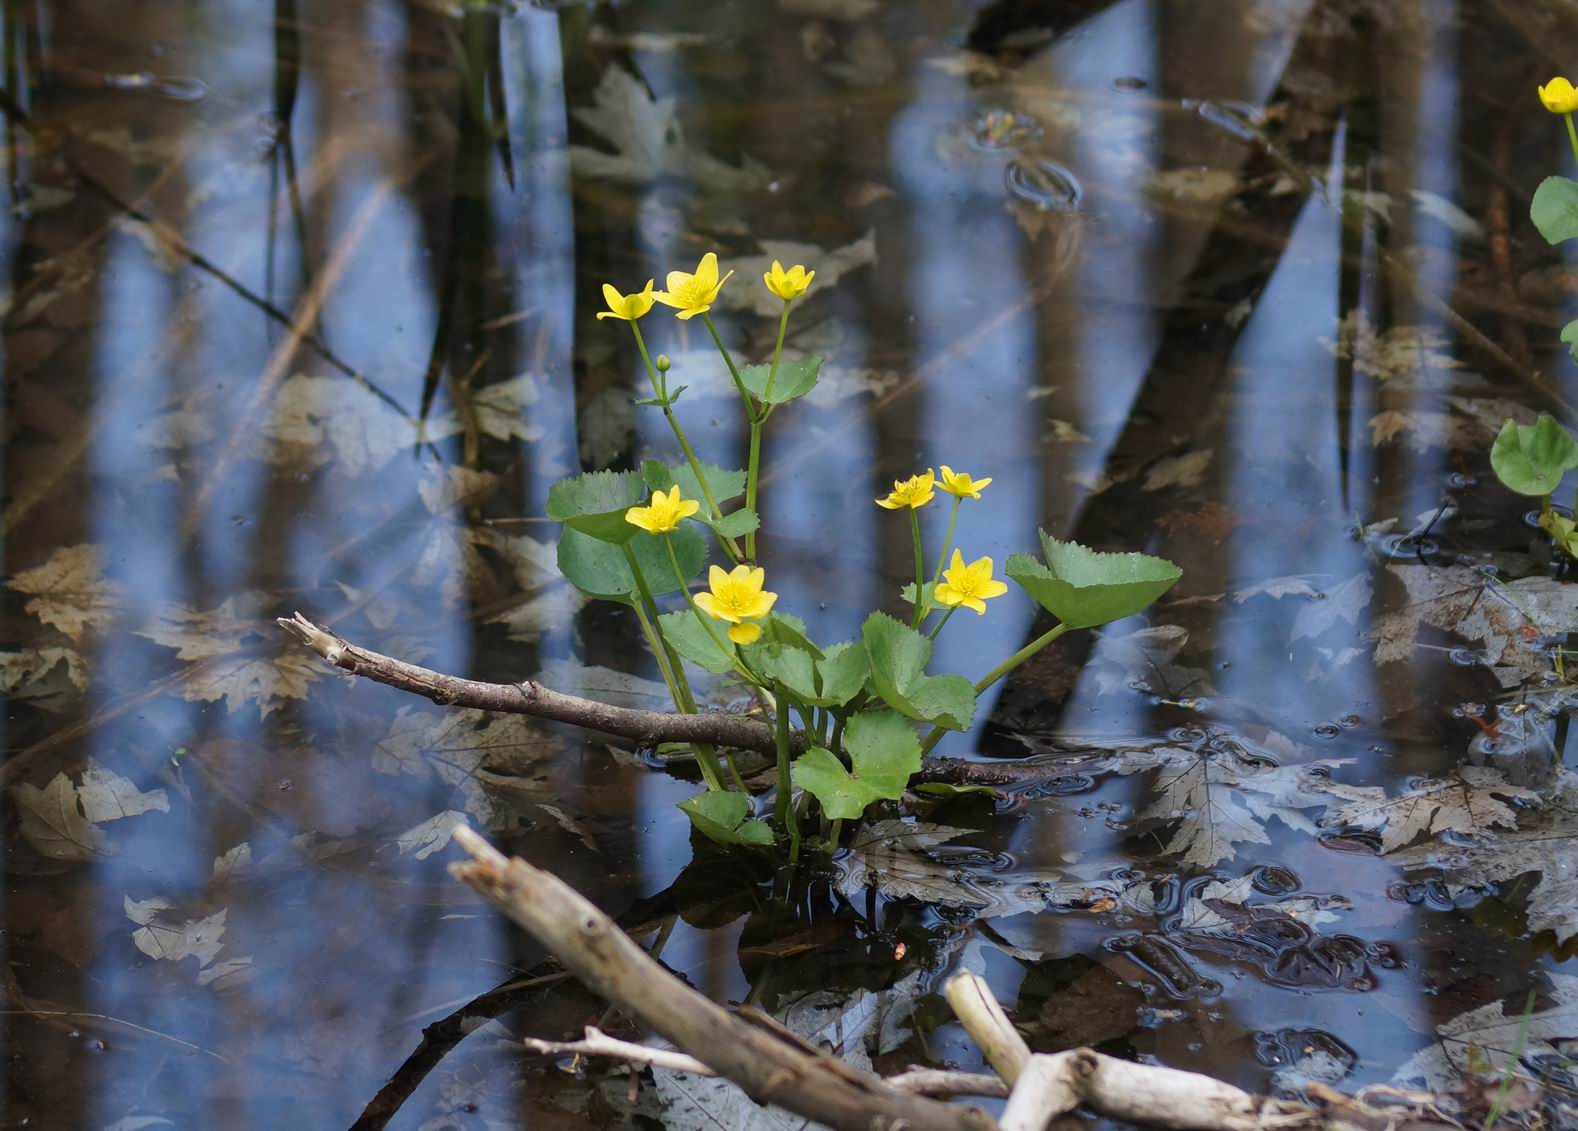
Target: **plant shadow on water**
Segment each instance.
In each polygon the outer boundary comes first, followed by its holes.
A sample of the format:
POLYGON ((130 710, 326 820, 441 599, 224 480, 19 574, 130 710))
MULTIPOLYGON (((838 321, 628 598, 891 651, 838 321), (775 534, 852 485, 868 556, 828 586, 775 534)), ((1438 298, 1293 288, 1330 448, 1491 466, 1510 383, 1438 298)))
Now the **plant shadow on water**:
MULTIPOLYGON (((1503 420, 1574 419, 1564 345, 1574 274, 1522 219, 1538 177, 1567 153, 1533 94, 1578 32, 1565 5, 1311 0, 977 4, 945 0, 682 4, 120 3, 4 4, 6 159, 3 476, 4 1120, 8 1127, 703 1125, 751 1118, 737 1094, 526 1056, 517 1042, 627 1025, 444 872, 459 820, 583 889, 673 970, 715 999, 753 1002, 862 1063, 980 1064, 936 990, 951 969, 983 972, 1038 1050, 1088 1044, 1292 1096, 1315 1085, 1494 1086, 1516 1055, 1559 1121, 1578 1024, 1578 986, 1565 966, 1578 930, 1578 782, 1561 772, 1574 698, 1562 652, 1578 612, 1570 578, 1486 460, 1503 420), (561 475, 677 456, 621 337, 593 320, 603 280, 642 281, 713 250, 740 275, 713 313, 746 356, 767 356, 777 302, 755 283, 773 258, 817 269, 785 353, 827 355, 820 383, 767 439, 761 489, 774 583, 818 639, 846 639, 910 579, 908 531, 871 504, 893 479, 948 460, 997 479, 960 522, 973 553, 1003 558, 1044 530, 1100 549, 1143 550, 1181 564, 1185 580, 1143 616, 1069 636, 1009 677, 938 754, 1015 765, 989 793, 929 797, 861 827, 836 859, 808 862, 796 884, 690 835, 695 763, 524 717, 449 711, 330 671, 273 627, 296 608, 375 649, 441 670, 661 708, 666 695, 627 610, 590 604, 558 575, 545 494, 561 475)), ((668 320, 648 331, 683 376, 698 454, 727 467, 746 461, 728 377, 698 325, 668 320)), ((974 674, 1048 628, 1017 589, 938 638, 941 667, 974 674)))

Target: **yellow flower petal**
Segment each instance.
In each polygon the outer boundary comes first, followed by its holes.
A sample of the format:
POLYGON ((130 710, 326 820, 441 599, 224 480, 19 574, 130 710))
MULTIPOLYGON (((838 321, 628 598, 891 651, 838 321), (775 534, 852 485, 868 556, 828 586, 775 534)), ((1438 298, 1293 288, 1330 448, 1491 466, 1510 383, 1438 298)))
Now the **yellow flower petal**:
POLYGON ((1554 113, 1570 113, 1578 109, 1578 91, 1566 77, 1557 76, 1544 85, 1537 88, 1539 98, 1546 109, 1554 113))
POLYGON ((748 645, 753 643, 762 635, 760 626, 750 623, 739 623, 730 625, 727 631, 728 638, 738 645, 748 645))
POLYGON ((720 279, 718 275, 718 261, 715 253, 709 252, 702 257, 695 272, 670 271, 666 277, 667 291, 654 294, 654 300, 678 309, 677 317, 684 320, 707 311, 717 298, 722 286, 733 273, 732 269, 720 279))
POLYGON ((946 465, 941 465, 942 490, 961 498, 981 499, 981 491, 993 481, 990 477, 977 480, 967 473, 957 472, 946 465))
POLYGON ((649 312, 656 299, 653 289, 654 283, 650 278, 642 291, 625 296, 610 284, 603 284, 602 291, 608 310, 596 313, 597 319, 612 318, 629 321, 637 320, 649 312))

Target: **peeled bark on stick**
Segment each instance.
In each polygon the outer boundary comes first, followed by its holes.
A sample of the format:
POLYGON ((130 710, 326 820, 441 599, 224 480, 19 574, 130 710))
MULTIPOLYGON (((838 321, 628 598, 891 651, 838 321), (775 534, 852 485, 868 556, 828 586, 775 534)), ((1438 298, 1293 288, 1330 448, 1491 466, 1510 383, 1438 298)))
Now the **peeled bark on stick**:
POLYGON ((1015 1086, 1002 1125, 1005 1131, 1037 1131, 1057 1116, 1082 1104, 1106 1117, 1177 1131, 1246 1131, 1275 1127, 1324 1127, 1323 1115, 1307 1105, 1259 1097, 1228 1084, 1197 1073, 1125 1061, 1083 1048, 1047 1055, 1033 1055, 997 1003, 985 981, 973 973, 960 972, 945 985, 945 994, 963 1026, 1001 1075, 1015 1086))
POLYGON ((473 859, 453 865, 451 870, 547 947, 590 989, 631 1013, 680 1049, 740 1086, 754 1101, 775 1105, 843 1131, 875 1131, 902 1127, 907 1131, 993 1131, 997 1123, 979 1108, 942 1102, 898 1090, 827 1055, 748 1022, 685 985, 646 954, 615 923, 561 880, 516 858, 505 858, 467 827, 458 826, 454 838, 473 859))

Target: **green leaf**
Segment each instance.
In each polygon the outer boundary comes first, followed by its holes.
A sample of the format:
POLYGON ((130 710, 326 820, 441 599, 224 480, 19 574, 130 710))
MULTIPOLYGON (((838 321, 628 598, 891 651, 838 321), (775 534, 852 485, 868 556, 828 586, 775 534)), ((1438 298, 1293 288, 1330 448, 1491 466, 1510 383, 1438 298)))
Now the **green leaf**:
POLYGON ((1578 320, 1574 320, 1565 325, 1560 333, 1560 340, 1569 345, 1570 353, 1574 360, 1578 360, 1578 320))
POLYGON ((781 682, 790 695, 804 705, 827 706, 820 702, 815 670, 816 659, 809 652, 793 646, 776 643, 770 643, 753 648, 750 657, 752 663, 767 679, 781 682))
POLYGON ((1519 425, 1510 419, 1505 421, 1493 445, 1490 458, 1495 474, 1503 484, 1516 493, 1533 496, 1547 496, 1556 489, 1566 471, 1578 465, 1578 441, 1549 415, 1541 415, 1534 425, 1519 425))
POLYGON ((1046 564, 1026 554, 1010 556, 1004 571, 1036 601, 1070 628, 1092 627, 1121 619, 1145 609, 1177 582, 1182 570, 1164 559, 1138 553, 1099 553, 1073 542, 1059 542, 1042 531, 1041 536, 1046 564))
MULTIPOLYGON (((721 537, 730 538, 740 537, 759 529, 760 523, 757 513, 749 508, 742 508, 723 516, 719 521, 706 523, 721 537)), ((695 517, 702 518, 704 514, 699 514, 695 517)))
POLYGON ((921 768, 921 748, 911 723, 893 712, 861 712, 847 722, 843 743, 850 756, 853 772, 847 770, 833 753, 817 746, 806 751, 796 761, 792 769, 792 782, 816 796, 829 819, 859 818, 870 803, 883 799, 896 800, 902 796, 910 777, 921 768))
MULTIPOLYGON (((650 460, 642 462, 640 475, 650 489, 666 491, 677 483, 684 498, 701 501, 705 510, 705 496, 694 473, 686 461, 673 466, 650 460)), ((746 476, 745 471, 727 471, 704 461, 697 462, 717 504, 721 504, 744 493, 746 476)))
POLYGON ((1559 176, 1551 176, 1544 179, 1535 192, 1530 209, 1530 217, 1548 243, 1555 244, 1578 236, 1578 182, 1559 176))
POLYGON ((730 791, 708 791, 679 803, 678 807, 687 814, 696 829, 713 841, 728 846, 768 847, 773 843, 772 830, 765 821, 746 819, 751 810, 750 798, 742 793, 730 791))
POLYGON ((806 635, 806 626, 801 618, 787 613, 773 612, 764 624, 763 642, 777 642, 787 644, 804 650, 819 658, 824 654, 806 635))
POLYGON ((926 676, 923 671, 932 651, 931 642, 922 634, 881 613, 873 613, 862 625, 863 639, 870 663, 872 683, 885 703, 912 719, 932 722, 947 729, 964 730, 970 725, 975 710, 975 693, 969 681, 956 675, 926 676))
POLYGON ((829 646, 825 651, 825 657, 817 662, 817 670, 821 683, 821 706, 840 706, 851 700, 863 690, 870 673, 870 661, 863 642, 845 642, 829 646))
POLYGON ((640 476, 633 472, 598 471, 559 480, 550 488, 545 509, 548 517, 578 531, 603 541, 622 544, 641 531, 637 527, 625 521, 625 513, 632 506, 642 503, 648 497, 640 476))
POLYGON ((802 705, 824 707, 841 706, 858 694, 863 687, 870 668, 863 645, 847 643, 830 646, 825 657, 817 657, 807 650, 791 645, 772 643, 753 645, 746 653, 748 661, 769 679, 782 682, 787 692, 802 705))
POLYGON ((722 622, 714 622, 717 640, 704 627, 693 610, 687 608, 661 615, 658 619, 663 637, 682 657, 715 674, 724 674, 734 670, 733 647, 725 634, 728 625, 722 622), (722 642, 727 651, 720 647, 718 641, 722 642))
POLYGON ((823 360, 819 355, 792 359, 782 359, 774 376, 769 364, 748 365, 740 371, 741 382, 762 403, 770 405, 782 404, 804 396, 815 387, 823 360), (771 393, 766 392, 770 374, 773 378, 771 393))
MULTIPOLYGON (((938 603, 935 599, 935 582, 928 581, 924 585, 922 591, 928 609, 937 607, 938 603)), ((915 604, 915 583, 911 582, 903 586, 901 593, 902 599, 911 605, 915 604)))
MULTIPOLYGON (((638 588, 628 566, 622 547, 567 528, 562 532, 557 549, 558 569, 570 583, 590 596, 632 604, 638 599, 638 588)), ((654 597, 680 589, 665 545, 659 537, 637 530, 629 545, 654 597)), ((700 572, 707 558, 707 539, 699 529, 685 524, 672 534, 676 556, 688 582, 700 572)))

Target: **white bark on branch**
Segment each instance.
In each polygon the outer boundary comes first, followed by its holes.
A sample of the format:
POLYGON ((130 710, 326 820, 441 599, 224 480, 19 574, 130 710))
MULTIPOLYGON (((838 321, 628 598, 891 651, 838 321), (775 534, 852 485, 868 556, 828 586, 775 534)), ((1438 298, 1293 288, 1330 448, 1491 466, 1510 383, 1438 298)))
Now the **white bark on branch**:
POLYGON ((691 989, 653 960, 597 908, 557 878, 516 858, 505 858, 463 824, 455 829, 455 840, 473 859, 453 865, 451 870, 547 947, 590 989, 628 1011, 680 1049, 738 1085, 758 1103, 770 1103, 843 1131, 992 1131, 997 1123, 980 1108, 946 1103, 893 1089, 878 1078, 856 1071, 832 1057, 747 1022, 691 989))

